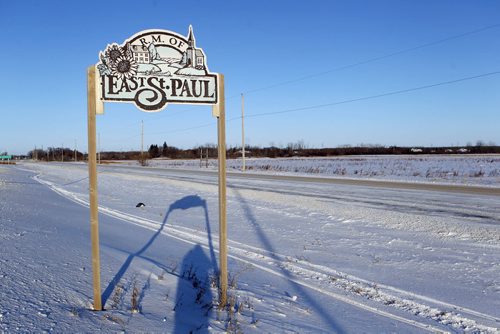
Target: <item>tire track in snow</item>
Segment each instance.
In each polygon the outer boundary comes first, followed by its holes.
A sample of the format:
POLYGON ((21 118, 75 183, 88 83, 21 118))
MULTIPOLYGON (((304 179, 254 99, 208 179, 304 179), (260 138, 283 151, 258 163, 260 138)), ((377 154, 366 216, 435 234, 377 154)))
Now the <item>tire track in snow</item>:
MULTIPOLYGON (((475 320, 466 318, 456 313, 455 310, 487 321, 500 322, 498 318, 463 307, 438 300, 393 287, 372 282, 336 271, 330 268, 309 263, 292 257, 279 254, 228 239, 228 257, 247 264, 266 272, 290 281, 348 304, 384 317, 405 323, 415 327, 433 332, 442 332, 441 328, 400 316, 356 300, 360 297, 402 310, 456 329, 467 331, 487 333, 500 333, 500 329, 479 324, 475 320), (427 302, 450 308, 455 311, 445 311, 422 303, 427 302), (292 273, 295 277, 290 277, 279 271, 285 269, 292 273), (354 297, 333 291, 331 289, 340 290, 354 297), (307 282, 315 278, 315 284, 307 282), (418 299, 420 303, 406 298, 418 299)), ((165 226, 161 234, 191 244, 199 244, 209 250, 206 234, 190 228, 177 226, 165 226)), ((159 222, 100 206, 98 210, 102 213, 117 219, 154 231, 158 230, 159 222)), ((82 206, 89 207, 89 203, 72 192, 63 189, 51 182, 40 179, 37 175, 32 178, 45 185, 62 196, 82 206)), ((218 236, 213 236, 214 241, 218 240, 218 236)))

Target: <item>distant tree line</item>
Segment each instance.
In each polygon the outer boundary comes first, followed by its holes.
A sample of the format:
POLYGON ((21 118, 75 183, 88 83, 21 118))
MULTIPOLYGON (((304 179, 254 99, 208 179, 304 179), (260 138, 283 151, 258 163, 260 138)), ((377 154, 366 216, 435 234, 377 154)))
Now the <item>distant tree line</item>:
MULTIPOLYGON (((388 155, 417 154, 473 154, 500 153, 500 146, 477 146, 455 147, 408 147, 390 146, 388 147, 375 145, 357 146, 351 146, 347 145, 342 147, 330 148, 295 148, 291 147, 281 148, 273 146, 269 147, 247 147, 245 150, 247 151, 246 155, 252 157, 268 157, 272 158, 287 157, 321 157, 351 155, 388 155)), ((230 148, 228 152, 228 157, 236 158, 241 156, 241 148, 230 148)))
MULTIPOLYGON (((353 146, 347 145, 334 148, 309 148, 301 141, 295 143, 291 143, 284 147, 270 146, 266 147, 250 146, 245 147, 246 157, 268 157, 272 158, 287 157, 321 157, 347 155, 389 155, 412 154, 473 154, 500 153, 500 146, 491 143, 487 145, 479 141, 474 145, 469 145, 462 147, 406 147, 374 145, 365 145, 353 146)), ((150 145, 148 152, 148 158, 189 159, 194 159, 199 158, 201 154, 200 150, 203 150, 203 157, 208 151, 208 156, 213 158, 217 157, 217 145, 210 144, 189 149, 180 149, 163 143, 163 145, 150 145)), ((226 152, 228 158, 238 158, 242 156, 242 151, 241 147, 229 147, 226 152)))
POLYGON ((26 156, 20 158, 34 159, 44 161, 75 161, 75 154, 78 161, 86 160, 86 154, 70 148, 58 147, 60 148, 50 147, 46 149, 35 149, 28 152, 26 156))
MULTIPOLYGON (((479 140, 475 145, 469 144, 462 147, 451 146, 439 147, 416 147, 388 146, 364 144, 354 146, 346 145, 333 148, 309 148, 301 141, 280 147, 272 145, 267 147, 245 146, 246 157, 267 157, 271 158, 292 157, 323 157, 349 155, 373 155, 432 154, 491 154, 495 153, 500 154, 500 147, 492 143, 486 144, 479 140)), ((216 158, 218 154, 216 145, 209 144, 188 149, 182 149, 168 145, 165 141, 162 145, 152 144, 146 152, 135 151, 107 151, 99 153, 101 160, 137 160, 143 162, 148 159, 162 158, 171 159, 198 159, 202 154, 205 159, 207 153, 209 158, 216 158)), ((48 161, 74 161, 75 151, 69 148, 49 148, 46 150, 40 149, 29 151, 26 158, 48 161)), ((242 147, 229 147, 226 154, 228 158, 240 158, 242 154, 242 147)), ((77 161, 86 160, 86 154, 76 151, 77 161)))

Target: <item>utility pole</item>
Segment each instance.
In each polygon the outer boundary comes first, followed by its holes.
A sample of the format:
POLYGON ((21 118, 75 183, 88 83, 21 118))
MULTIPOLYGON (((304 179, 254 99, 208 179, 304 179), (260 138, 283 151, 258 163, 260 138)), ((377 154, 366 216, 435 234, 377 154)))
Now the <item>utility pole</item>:
POLYGON ((207 148, 206 151, 206 157, 205 155, 206 163, 206 168, 208 168, 208 162, 209 152, 209 148, 207 148))
POLYGON ((143 152, 144 136, 144 131, 143 120, 141 120, 141 160, 143 163, 144 159, 143 152))
POLYGON ((76 154, 77 146, 77 141, 75 138, 75 142, 74 155, 74 160, 76 163, 77 159, 77 152, 76 154))
POLYGON ((32 158, 33 160, 37 160, 37 152, 36 154, 37 150, 36 146, 35 144, 34 150, 32 156, 32 158))
POLYGON ((241 97, 241 105, 242 123, 242 170, 243 172, 246 170, 245 159, 245 151, 244 132, 244 96, 242 92, 241 97))

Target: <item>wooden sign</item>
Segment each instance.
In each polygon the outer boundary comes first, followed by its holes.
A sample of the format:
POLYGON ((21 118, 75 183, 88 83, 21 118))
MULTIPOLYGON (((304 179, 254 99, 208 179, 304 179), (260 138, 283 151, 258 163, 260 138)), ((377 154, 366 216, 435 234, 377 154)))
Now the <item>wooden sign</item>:
POLYGON ((148 30, 138 33, 126 40, 121 44, 113 43, 108 45, 105 50, 100 52, 100 61, 97 65, 100 77, 100 94, 103 101, 133 103, 140 109, 147 112, 155 112, 165 108, 168 103, 217 104, 217 75, 208 71, 206 56, 202 49, 197 47, 192 27, 190 25, 187 37, 165 30, 148 30))
POLYGON ((219 173, 219 253, 220 257, 219 306, 224 307, 227 301, 228 274, 227 267, 226 180, 226 155, 224 78, 223 74, 209 73, 207 66, 207 61, 203 50, 196 46, 193 30, 190 25, 187 37, 165 30, 148 30, 140 32, 126 40, 122 44, 112 43, 99 53, 100 62, 89 67, 87 71, 88 137, 89 198, 90 206, 94 310, 103 310, 101 295, 99 237, 98 218, 97 164, 96 159, 96 114, 104 114, 104 102, 117 102, 134 103, 141 111, 154 112, 164 109, 168 103, 201 104, 212 104, 212 116, 217 117, 219 173))

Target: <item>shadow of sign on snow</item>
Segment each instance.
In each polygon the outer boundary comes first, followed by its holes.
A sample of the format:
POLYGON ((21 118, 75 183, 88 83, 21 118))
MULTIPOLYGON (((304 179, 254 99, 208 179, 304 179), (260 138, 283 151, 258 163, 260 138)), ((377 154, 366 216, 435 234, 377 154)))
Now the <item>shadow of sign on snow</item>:
MULTIPOLYGON (((171 213, 176 210, 187 210, 193 208, 200 207, 204 209, 205 221, 208 237, 211 261, 207 259, 206 263, 214 270, 214 273, 218 273, 218 268, 212 241, 207 205, 205 200, 196 195, 189 195, 191 196, 186 196, 178 200, 170 205, 159 228, 144 245, 136 253, 130 253, 126 260, 120 268, 103 293, 102 296, 103 305, 106 305, 107 301, 110 297, 117 285, 125 274, 130 266, 135 257, 149 260, 143 254, 154 242, 156 239, 162 232, 166 224, 171 213)), ((160 267, 164 268, 164 265, 158 264, 160 267)), ((155 263, 157 261, 151 261, 155 263)))
POLYGON ((176 297, 176 303, 174 308, 175 314, 175 327, 173 333, 208 333, 209 317, 213 307, 212 300, 213 296, 210 287, 210 274, 213 273, 213 265, 205 254, 200 245, 195 245, 186 255, 183 259, 180 269, 181 273, 177 288, 176 297))
MULTIPOLYGON (((250 207, 243 197, 235 187, 231 187, 247 218, 266 250, 270 252, 270 256, 277 262, 282 261, 276 255, 275 257, 276 251, 273 245, 257 221, 250 207)), ((288 281, 292 287, 300 296, 306 300, 313 310, 327 323, 331 330, 338 333, 345 332, 345 330, 328 314, 323 306, 317 302, 315 298, 309 294, 304 287, 290 280, 288 281)), ((279 269, 286 278, 294 278, 291 272, 282 266, 279 266, 279 269)))

